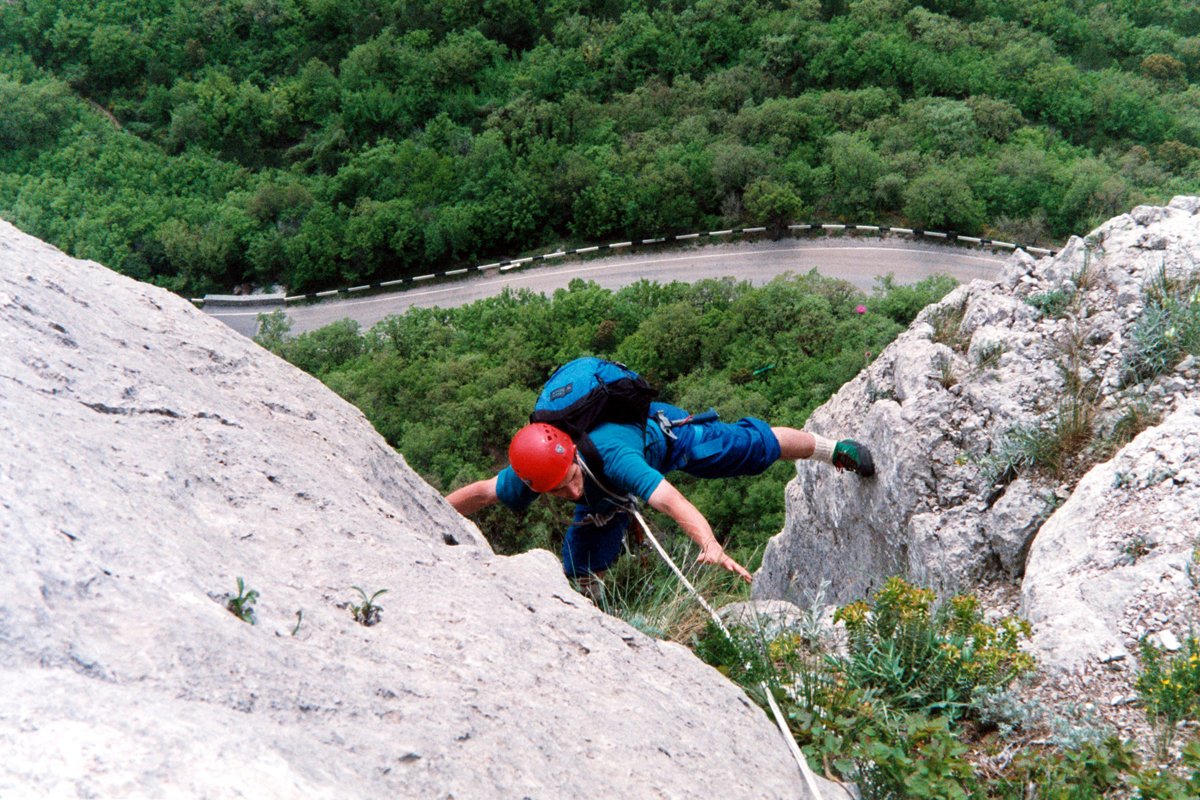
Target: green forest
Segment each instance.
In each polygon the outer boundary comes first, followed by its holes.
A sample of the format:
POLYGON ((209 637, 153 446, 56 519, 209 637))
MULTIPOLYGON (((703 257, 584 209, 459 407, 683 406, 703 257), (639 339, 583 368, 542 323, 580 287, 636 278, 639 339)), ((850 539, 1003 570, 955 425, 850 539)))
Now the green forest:
POLYGON ((302 292, 391 279, 526 254, 554 246, 793 221, 882 223, 987 236, 1025 244, 1054 244, 1138 203, 1200 190, 1200 9, 1193 0, 702 0, 174 0, 9 0, 0 4, 0 216, 69 252, 191 296, 253 282, 302 292))

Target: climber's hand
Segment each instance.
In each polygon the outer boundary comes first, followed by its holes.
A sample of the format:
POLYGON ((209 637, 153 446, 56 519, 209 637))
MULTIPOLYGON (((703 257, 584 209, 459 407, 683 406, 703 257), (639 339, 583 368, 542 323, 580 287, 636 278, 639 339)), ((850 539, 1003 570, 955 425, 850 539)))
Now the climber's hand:
POLYGON ((720 544, 714 540, 709 546, 703 547, 697 561, 722 567, 738 575, 748 583, 752 581, 750 573, 741 565, 726 553, 720 544))

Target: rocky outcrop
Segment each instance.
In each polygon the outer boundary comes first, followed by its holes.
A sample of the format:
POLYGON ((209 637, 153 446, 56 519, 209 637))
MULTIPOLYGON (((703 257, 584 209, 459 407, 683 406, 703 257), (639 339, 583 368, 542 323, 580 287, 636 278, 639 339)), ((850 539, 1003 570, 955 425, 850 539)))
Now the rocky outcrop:
POLYGON ((783 736, 741 691, 681 647, 656 641, 602 613, 570 589, 554 556, 542 551, 508 559, 494 555, 474 527, 457 515, 390 450, 358 411, 310 378, 169 293, 128 280, 93 263, 76 261, 0 222, 0 679, 5 689, 0 711, 0 795, 9 796, 336 798, 657 797, 807 797, 783 736), (255 626, 239 620, 226 608, 238 578, 258 594, 255 626), (381 594, 382 621, 367 628, 354 620, 349 605, 362 601, 354 587, 381 594))
POLYGON ((780 598, 796 602, 828 580, 832 599, 844 603, 867 595, 897 573, 944 592, 996 580, 1025 583, 1024 602, 1048 661, 1063 666, 1117 649, 1145 625, 1116 607, 1134 604, 1147 575, 1157 570, 1177 588, 1180 568, 1195 545, 1186 532, 1198 532, 1190 492, 1192 462, 1179 458, 1192 440, 1189 398, 1197 396, 1200 374, 1193 356, 1167 365, 1160 375, 1142 370, 1146 338, 1147 292, 1192 275, 1200 261, 1200 198, 1177 197, 1167 207, 1141 207, 1110 221, 1084 239, 1074 238, 1055 256, 1037 261, 1021 252, 1009 260, 998 282, 971 282, 922 312, 908 331, 810 418, 808 428, 828 436, 854 436, 871 444, 879 474, 868 482, 801 461, 787 492, 788 516, 785 529, 770 542, 754 585, 755 599, 780 598), (1120 447, 1119 432, 1141 419, 1160 419, 1178 408, 1180 416, 1145 434, 1080 485, 1088 493, 1071 501, 1076 482, 1089 463, 1103 463, 1120 447), (1136 571, 1123 569, 1115 554, 1140 548, 1138 536, 1153 544, 1136 571), (1054 602, 1066 593, 1083 604, 1067 619, 1054 620, 1054 602), (1144 526, 1125 513, 1144 497, 1150 505, 1144 526), (1088 647, 1066 645, 1077 621, 1088 647), (1164 471, 1152 482, 1152 469, 1150 452, 1161 454, 1164 471), (1055 444, 1064 444, 1060 461, 1040 468, 1030 462, 1054 458, 1055 444))
POLYGON ((1129 664, 1141 637, 1149 637, 1157 646, 1174 651, 1200 617, 1200 564, 1193 555, 1200 542, 1200 397, 1186 401, 1161 424, 1142 433, 1110 461, 1095 467, 1081 480, 1069 499, 1045 522, 1033 543, 1022 587, 1022 615, 1034 625, 1034 645, 1045 665, 1079 672, 1105 664, 1129 664))

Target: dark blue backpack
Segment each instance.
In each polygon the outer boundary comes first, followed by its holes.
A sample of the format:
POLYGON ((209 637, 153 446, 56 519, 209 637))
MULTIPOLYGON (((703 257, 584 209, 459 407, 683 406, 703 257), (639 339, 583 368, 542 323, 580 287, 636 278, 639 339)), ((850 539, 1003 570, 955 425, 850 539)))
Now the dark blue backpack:
POLYGON ((567 433, 575 443, 589 470, 605 490, 614 495, 604 471, 602 459, 587 434, 596 427, 606 422, 632 424, 644 428, 649 415, 650 403, 659 394, 648 382, 623 364, 594 357, 583 357, 569 362, 556 370, 546 383, 535 404, 535 409, 530 416, 531 423, 547 423, 567 433))
POLYGON ((659 394, 648 382, 623 364, 594 357, 582 357, 569 362, 556 370, 546 383, 536 402, 530 418, 531 423, 543 422, 559 428, 573 437, 585 434, 604 422, 628 423, 644 426, 649 413, 650 403, 659 394))

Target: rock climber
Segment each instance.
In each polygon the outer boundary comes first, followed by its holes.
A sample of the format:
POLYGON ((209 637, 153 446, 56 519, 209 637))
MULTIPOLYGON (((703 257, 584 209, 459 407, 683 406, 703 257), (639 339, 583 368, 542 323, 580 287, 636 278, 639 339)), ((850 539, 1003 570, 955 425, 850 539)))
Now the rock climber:
POLYGON ((866 478, 875 474, 869 448, 851 439, 835 441, 795 428, 773 426, 752 417, 729 423, 714 420, 690 425, 690 414, 669 404, 653 402, 646 425, 603 423, 587 434, 602 460, 603 482, 595 475, 569 435, 546 423, 531 423, 516 433, 509 447, 510 465, 494 477, 475 482, 451 492, 446 498, 460 514, 470 515, 499 501, 515 512, 523 511, 541 494, 551 494, 576 503, 573 523, 566 533, 562 550, 564 573, 594 598, 606 571, 618 558, 631 515, 625 510, 633 497, 670 516, 700 548, 699 562, 721 566, 750 582, 750 573, 723 550, 704 515, 663 475, 676 469, 704 479, 760 474, 779 459, 816 459, 866 478))

